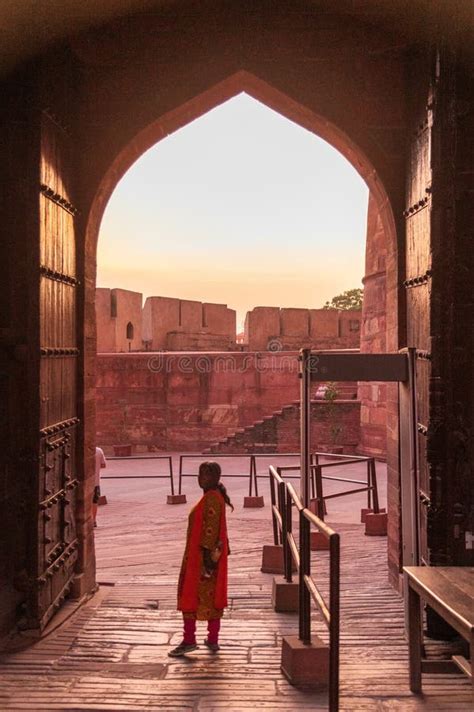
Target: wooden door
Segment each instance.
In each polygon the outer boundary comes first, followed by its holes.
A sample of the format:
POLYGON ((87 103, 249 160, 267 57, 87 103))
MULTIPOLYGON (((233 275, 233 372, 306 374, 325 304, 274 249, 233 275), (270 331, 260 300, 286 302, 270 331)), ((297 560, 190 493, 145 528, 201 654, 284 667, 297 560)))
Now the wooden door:
MULTIPOLYGON (((421 98, 420 104, 414 107, 407 181, 405 217, 406 224, 405 263, 405 280, 407 319, 407 346, 414 348, 415 364, 417 436, 416 450, 417 476, 415 491, 415 512, 402 512, 402 516, 416 518, 418 530, 416 559, 421 563, 429 564, 428 533, 428 515, 431 503, 429 474, 427 453, 431 371, 431 322, 432 260, 431 239, 432 180, 431 154, 433 115, 433 99, 431 86, 417 86, 415 95, 421 98)), ((426 82, 427 72, 423 76, 426 82)))
POLYGON ((41 629, 59 607, 70 590, 78 553, 78 542, 76 534, 76 489, 78 484, 75 467, 77 412, 76 393, 77 365, 76 304, 77 280, 76 275, 75 210, 71 182, 71 140, 66 129, 50 111, 44 110, 41 116, 41 141, 39 202, 40 264, 40 428, 38 493, 37 552, 35 561, 37 589, 31 602, 31 611, 41 629))

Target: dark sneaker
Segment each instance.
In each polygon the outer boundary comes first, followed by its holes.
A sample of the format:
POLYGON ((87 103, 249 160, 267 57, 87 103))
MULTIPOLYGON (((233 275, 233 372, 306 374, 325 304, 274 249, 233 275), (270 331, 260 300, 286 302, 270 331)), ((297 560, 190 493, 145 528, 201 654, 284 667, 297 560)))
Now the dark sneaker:
POLYGON ((219 651, 220 650, 220 646, 216 643, 212 643, 207 640, 209 639, 205 639, 204 642, 205 645, 210 651, 215 653, 219 651))
POLYGON ((196 643, 190 644, 181 643, 175 648, 168 652, 168 657, 181 657, 194 650, 198 649, 198 645, 196 643))

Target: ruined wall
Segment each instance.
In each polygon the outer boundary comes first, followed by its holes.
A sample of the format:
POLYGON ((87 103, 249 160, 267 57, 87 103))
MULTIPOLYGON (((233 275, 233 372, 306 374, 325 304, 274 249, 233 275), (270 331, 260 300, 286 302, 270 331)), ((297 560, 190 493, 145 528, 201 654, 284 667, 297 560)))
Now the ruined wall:
POLYGON ((128 290, 120 289, 97 288, 95 308, 97 324, 97 351, 113 353, 118 352, 138 351, 142 349, 142 294, 128 290))
POLYGON ((281 350, 294 350, 305 347, 317 349, 344 348, 359 348, 361 312, 356 310, 350 311, 318 309, 267 307, 256 307, 247 313, 245 323, 245 341, 249 351, 264 350, 276 351, 281 350))
MULTIPOLYGON (((386 270, 387 240, 377 206, 372 195, 370 195, 368 207, 365 269, 360 348, 362 353, 382 353, 387 351, 387 343, 386 334, 387 326, 386 303, 386 270)), ((361 428, 360 453, 385 459, 387 447, 387 415, 386 411, 387 391, 387 384, 373 382, 359 384, 358 395, 361 401, 361 428)))
POLYGON ((145 302, 143 313, 144 332, 143 337, 147 350, 173 350, 177 351, 188 350, 221 350, 226 351, 235 349, 236 335, 236 312, 223 304, 204 303, 196 301, 165 297, 148 297, 145 302))

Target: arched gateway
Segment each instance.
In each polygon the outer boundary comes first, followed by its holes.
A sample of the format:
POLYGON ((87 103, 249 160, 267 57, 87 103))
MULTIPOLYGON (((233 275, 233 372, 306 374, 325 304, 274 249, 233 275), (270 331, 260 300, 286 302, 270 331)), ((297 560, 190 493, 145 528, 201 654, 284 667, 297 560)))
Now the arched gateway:
MULTIPOLYGON (((4 231, 1 266, 4 313, 1 332, 5 355, 0 384, 5 404, 2 425, 5 441, 4 585, 0 601, 4 613, 0 628, 44 626, 70 591, 81 597, 95 586, 93 534, 90 503, 93 486, 96 241, 103 210, 119 178, 144 151, 160 139, 242 90, 332 143, 366 180, 376 201, 388 242, 387 283, 387 351, 415 347, 418 384, 418 464, 421 484, 422 558, 432 563, 467 563, 470 552, 466 549, 473 442, 467 437, 473 422, 472 330, 455 324, 457 314, 467 328, 472 271, 466 234, 467 213, 458 199, 467 190, 465 166, 472 115, 467 98, 468 80, 460 27, 444 38, 443 3, 426 13, 431 27, 427 37, 417 33, 410 10, 398 17, 358 10, 350 3, 327 2, 239 3, 157 3, 148 14, 118 19, 69 39, 65 26, 62 44, 6 77, 3 82, 2 132, 8 143, 0 169, 5 190, 4 231)), ((401 560, 398 407, 395 391, 388 391, 389 559, 391 580, 396 584, 401 560)))

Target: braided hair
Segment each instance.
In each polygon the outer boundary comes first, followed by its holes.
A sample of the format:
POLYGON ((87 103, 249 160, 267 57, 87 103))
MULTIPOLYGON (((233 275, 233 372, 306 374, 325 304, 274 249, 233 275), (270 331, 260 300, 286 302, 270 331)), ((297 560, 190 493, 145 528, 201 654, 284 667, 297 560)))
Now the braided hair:
POLYGON ((220 465, 214 461, 208 461, 201 463, 199 469, 199 474, 207 475, 212 479, 212 483, 208 489, 217 489, 221 494, 226 504, 234 511, 234 507, 227 492, 226 488, 223 483, 219 481, 221 476, 222 471, 220 465))

